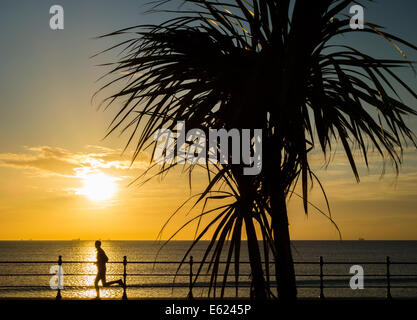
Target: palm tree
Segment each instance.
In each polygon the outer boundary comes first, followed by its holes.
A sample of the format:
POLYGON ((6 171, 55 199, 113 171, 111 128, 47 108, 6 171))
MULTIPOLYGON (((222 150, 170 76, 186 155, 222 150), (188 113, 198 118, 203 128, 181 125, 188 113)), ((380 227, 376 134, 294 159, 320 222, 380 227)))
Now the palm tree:
MULTIPOLYGON (((353 30, 349 27, 350 17, 342 14, 354 1, 350 0, 293 1, 287 0, 234 0, 226 3, 204 0, 185 0, 192 9, 164 10, 159 7, 168 1, 157 1, 153 10, 178 15, 159 25, 137 26, 112 33, 105 36, 130 35, 129 39, 110 49, 122 47, 124 55, 110 72, 115 78, 102 88, 127 80, 123 88, 107 99, 109 106, 116 100, 125 99, 111 124, 109 134, 124 124, 123 130, 133 129, 127 145, 140 133, 135 150, 134 158, 147 147, 154 145, 153 137, 159 128, 175 129, 176 121, 185 121, 190 128, 263 128, 263 169, 260 175, 252 178, 244 177, 238 165, 204 166, 208 172, 215 171, 214 178, 210 178, 207 188, 198 198, 197 202, 218 199, 226 195, 213 195, 215 184, 226 183, 232 191, 226 196, 235 199, 227 208, 219 207, 220 213, 207 226, 218 225, 207 253, 218 242, 211 259, 216 262, 229 233, 238 244, 243 220, 246 226, 256 297, 267 298, 269 291, 269 269, 260 262, 257 233, 250 228, 255 224, 261 227, 265 250, 273 254, 278 297, 291 300, 297 296, 293 261, 291 253, 286 202, 299 183, 305 211, 308 214, 308 185, 316 182, 321 188, 327 203, 327 198, 321 183, 310 167, 308 154, 317 147, 326 156, 335 144, 341 144, 357 181, 360 179, 352 149, 358 148, 366 165, 371 146, 385 159, 392 160, 397 173, 404 145, 409 142, 415 145, 415 137, 404 121, 404 115, 417 115, 414 110, 402 102, 397 92, 401 87, 417 99, 417 95, 396 73, 396 68, 413 67, 397 44, 416 50, 416 46, 384 31, 379 26, 366 22, 363 29, 353 30), (336 45, 340 35, 361 32, 391 42, 402 55, 403 59, 377 59, 349 45, 336 45)), ((165 173, 178 163, 162 167, 160 174, 165 173)), ((212 280, 215 286, 218 268, 214 265, 212 280)))

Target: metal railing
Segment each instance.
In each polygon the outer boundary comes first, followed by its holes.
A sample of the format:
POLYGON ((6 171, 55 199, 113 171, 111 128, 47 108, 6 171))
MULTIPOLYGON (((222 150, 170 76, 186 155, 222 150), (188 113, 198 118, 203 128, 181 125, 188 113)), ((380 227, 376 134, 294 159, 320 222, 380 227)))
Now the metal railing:
MULTIPOLYGON (((417 289, 417 285, 397 286, 393 286, 392 281, 393 277, 414 277, 412 280, 417 283, 417 274, 391 274, 390 267, 394 265, 413 265, 417 266, 417 262, 392 262, 387 255, 385 262, 325 262, 321 255, 318 261, 294 261, 295 265, 319 265, 319 273, 310 273, 296 274, 296 277, 314 277, 319 279, 319 285, 303 285, 298 288, 306 288, 319 289, 319 299, 325 299, 324 289, 344 288, 345 289, 350 287, 337 285, 325 286, 326 278, 337 277, 352 277, 352 274, 329 273, 327 275, 324 271, 325 265, 385 265, 385 273, 375 274, 367 274, 368 277, 383 277, 386 282, 386 286, 378 286, 366 285, 366 288, 371 288, 386 289, 386 299, 392 299, 391 290, 397 288, 417 289)), ((122 264, 123 268, 123 274, 108 274, 108 276, 123 276, 123 292, 122 299, 127 300, 127 289, 130 287, 145 287, 141 285, 127 285, 127 277, 136 276, 141 276, 145 277, 154 276, 174 276, 172 273, 132 273, 128 274, 127 269, 128 264, 179 264, 179 261, 128 261, 125 255, 122 261, 109 261, 108 264, 122 264)), ((64 261, 60 255, 57 261, 0 261, 0 265, 7 264, 56 264, 61 268, 63 264, 95 264, 95 261, 64 261)), ((188 298, 193 300, 193 290, 196 286, 194 280, 193 265, 202 263, 194 260, 192 255, 188 262, 188 273, 180 273, 175 275, 178 276, 185 276, 189 278, 189 283, 181 287, 188 287, 188 298)), ((51 276, 51 274, 29 273, 0 273, 0 277, 20 277, 51 276)), ((69 273, 64 276, 94 276, 97 274, 73 273, 69 273)), ((56 299, 62 299, 61 288, 58 284, 57 290, 56 299)), ((0 289, 14 287, 21 288, 25 286, 4 286, 0 285, 0 289)), ((31 288, 46 288, 46 286, 27 286, 31 288)), ((250 274, 239 273, 239 276, 250 276, 250 274)), ((238 287, 252 287, 249 285, 243 285, 239 284, 238 287)), ((197 287, 208 287, 208 285, 200 284, 197 287)), ((249 264, 249 261, 243 261, 239 264, 249 264)), ((172 288, 172 284, 161 287, 172 288)), ((226 262, 220 260, 219 264, 226 264, 226 262)), ((229 276, 234 276, 234 274, 229 274, 229 276)), ((275 275, 270 275, 273 279, 275 275)))

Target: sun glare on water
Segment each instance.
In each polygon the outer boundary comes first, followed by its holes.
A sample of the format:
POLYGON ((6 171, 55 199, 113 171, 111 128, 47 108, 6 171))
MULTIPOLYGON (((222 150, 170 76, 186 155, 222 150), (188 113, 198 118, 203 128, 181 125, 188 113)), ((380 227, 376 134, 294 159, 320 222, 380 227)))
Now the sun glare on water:
POLYGON ((86 174, 83 178, 83 188, 78 189, 78 193, 84 195, 88 198, 94 201, 102 201, 111 199, 115 194, 117 190, 117 186, 115 182, 115 178, 110 177, 102 173, 96 173, 92 174, 86 174))

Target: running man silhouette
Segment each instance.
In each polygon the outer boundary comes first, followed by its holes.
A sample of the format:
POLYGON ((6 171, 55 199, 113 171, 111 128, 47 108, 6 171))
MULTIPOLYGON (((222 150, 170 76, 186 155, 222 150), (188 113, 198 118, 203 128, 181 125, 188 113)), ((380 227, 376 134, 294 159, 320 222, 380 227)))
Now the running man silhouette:
POLYGON ((122 279, 108 282, 106 282, 106 263, 108 262, 108 258, 104 251, 101 247, 101 241, 97 240, 95 243, 95 246, 97 250, 97 259, 96 263, 97 267, 97 275, 94 283, 97 295, 96 299, 100 299, 100 296, 99 288, 98 284, 101 279, 103 287, 107 287, 112 285, 113 284, 119 284, 122 288, 124 285, 122 279))

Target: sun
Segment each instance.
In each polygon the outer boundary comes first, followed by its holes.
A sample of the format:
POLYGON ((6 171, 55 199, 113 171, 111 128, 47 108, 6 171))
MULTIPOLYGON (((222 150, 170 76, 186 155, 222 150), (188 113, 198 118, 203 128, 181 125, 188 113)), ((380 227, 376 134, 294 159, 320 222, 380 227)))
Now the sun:
POLYGON ((115 178, 108 176, 103 173, 90 173, 92 174, 87 174, 83 176, 83 188, 78 189, 78 193, 84 195, 88 198, 94 201, 102 201, 111 199, 115 194, 117 190, 117 186, 115 182, 115 178))

